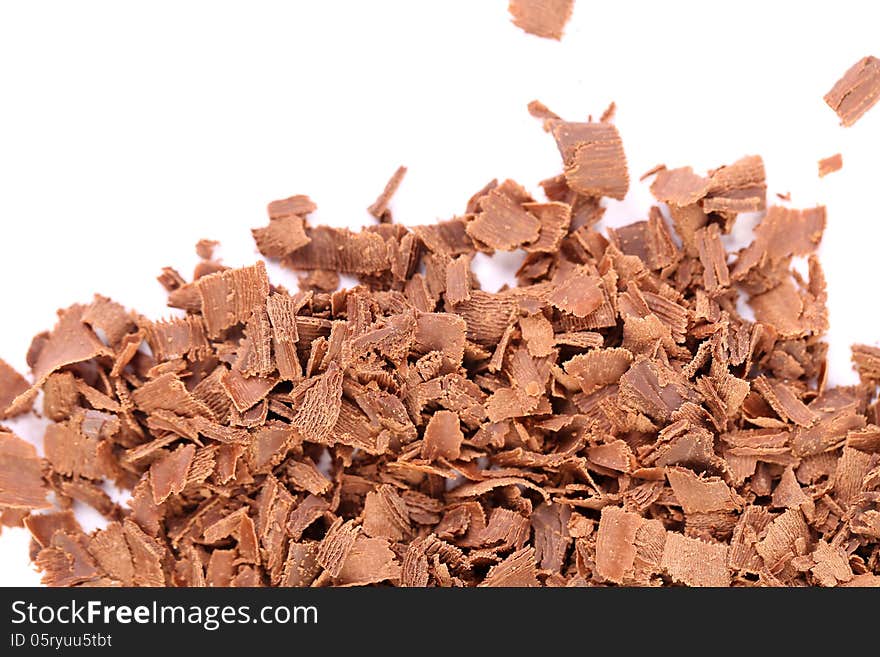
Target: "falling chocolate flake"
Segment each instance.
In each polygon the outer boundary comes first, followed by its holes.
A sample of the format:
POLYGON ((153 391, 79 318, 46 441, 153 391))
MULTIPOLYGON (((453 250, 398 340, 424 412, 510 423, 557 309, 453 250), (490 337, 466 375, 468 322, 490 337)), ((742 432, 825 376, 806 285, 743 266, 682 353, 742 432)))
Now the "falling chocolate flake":
POLYGON ((838 152, 837 154, 818 160, 818 174, 820 178, 832 173, 840 170, 843 165, 842 155, 838 152))
MULTIPOLYGON (((298 293, 270 284, 264 263, 230 269, 213 259, 214 243, 202 242, 192 281, 167 267, 159 279, 182 316, 153 322, 102 296, 60 312, 57 327, 35 337, 27 354, 31 383, 0 361, 0 404, 8 415, 25 411, 42 390, 45 458, 7 431, 0 430, 0 521, 27 527, 34 537, 32 558, 50 586, 562 586, 566 585, 877 586, 880 472, 880 348, 857 344, 851 356, 862 383, 836 389, 826 385, 826 285, 816 254, 826 223, 825 208, 768 207, 762 158, 751 155, 701 175, 688 168, 655 168, 651 189, 658 201, 641 220, 600 233, 603 197, 622 198, 630 185, 619 134, 607 121, 570 124, 537 102, 529 109, 554 134, 565 172, 544 181, 545 203, 511 180, 489 182, 467 202, 463 215, 432 225, 375 224, 358 231, 307 224, 315 204, 300 195, 269 204, 269 225, 253 231, 258 250, 301 275, 298 293), (524 253, 515 284, 488 293, 470 269, 475 255, 499 250, 524 253), (744 212, 764 212, 750 245, 729 253, 724 236, 744 212), (86 533, 70 511, 74 502, 89 504, 108 519, 106 528, 86 533), (114 504, 102 487, 106 481, 132 492, 127 506, 114 504), (356 286, 338 290, 341 273, 356 276, 356 286), (806 256, 809 274, 801 276, 791 265, 806 256), (752 305, 754 321, 740 315, 741 303, 752 305), (60 508, 40 515, 48 507, 51 491, 60 508)), ((398 174, 373 208, 382 220, 398 174)))
POLYGON ((514 24, 525 31, 541 37, 560 40, 563 34, 563 30, 571 15, 575 0, 509 0, 509 10, 514 24))
POLYGON ((842 126, 851 126, 880 99, 880 60, 872 56, 866 56, 853 65, 825 96, 825 101, 840 117, 842 126))
POLYGON ((153 463, 150 469, 150 479, 153 491, 154 502, 158 505, 163 503, 170 495, 181 493, 186 486, 188 473, 192 464, 196 449, 195 445, 190 444, 180 446, 173 452, 166 455, 160 460, 153 463))
POLYGON ((617 130, 613 125, 606 123, 578 123, 560 122, 555 125, 553 131, 565 168, 565 178, 572 190, 585 196, 607 196, 621 201, 629 189, 629 176, 621 139, 617 130))

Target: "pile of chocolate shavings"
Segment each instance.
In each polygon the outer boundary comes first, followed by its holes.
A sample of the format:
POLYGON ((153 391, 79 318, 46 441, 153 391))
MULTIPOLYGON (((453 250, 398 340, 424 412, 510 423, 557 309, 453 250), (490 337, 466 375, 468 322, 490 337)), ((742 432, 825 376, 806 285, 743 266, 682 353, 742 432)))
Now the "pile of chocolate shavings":
POLYGON ((26 525, 33 534, 32 558, 49 585, 259 586, 428 586, 709 585, 880 585, 880 407, 880 349, 860 345, 852 349, 861 384, 830 389, 826 384, 826 285, 815 252, 826 224, 824 208, 767 207, 763 160, 753 155, 701 175, 688 168, 655 168, 651 189, 659 203, 644 220, 600 234, 601 197, 623 198, 630 184, 621 137, 609 120, 571 124, 536 102, 530 107, 556 139, 565 172, 541 183, 548 200, 540 202, 514 181, 491 182, 471 198, 462 217, 412 228, 392 223, 387 204, 404 171, 399 170, 370 211, 383 222, 358 231, 309 224, 313 201, 301 195, 270 203, 268 225, 252 231, 260 252, 303 274, 298 293, 270 284, 263 262, 232 270, 213 258, 214 242, 198 243, 202 259, 190 281, 168 267, 159 278, 182 316, 153 322, 104 297, 62 310, 54 330, 36 336, 28 353, 33 385, 0 362, 0 402, 6 418, 28 410, 38 390, 43 392, 45 458, 8 430, 0 434, 0 506, 4 523, 26 525), (474 254, 524 250, 516 288, 483 291, 470 266, 474 254), (743 212, 765 212, 750 245, 728 255, 722 239, 743 212), (69 508, 75 500, 92 506, 110 520, 106 527, 86 535, 69 508), (115 504, 101 486, 106 480, 133 493, 127 508, 115 504), (339 274, 356 276, 361 285, 338 291, 339 274), (791 261, 807 256, 810 276, 798 275, 791 261), (741 298, 754 310, 754 322, 737 312, 741 298), (62 506, 47 513, 50 490, 62 506))

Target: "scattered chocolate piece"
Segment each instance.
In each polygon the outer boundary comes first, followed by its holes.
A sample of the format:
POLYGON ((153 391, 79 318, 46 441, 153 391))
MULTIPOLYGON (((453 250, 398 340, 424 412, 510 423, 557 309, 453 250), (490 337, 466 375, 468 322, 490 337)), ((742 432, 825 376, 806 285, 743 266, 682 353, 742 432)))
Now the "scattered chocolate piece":
POLYGON ((616 113, 616 103, 612 101, 602 114, 599 120, 604 123, 613 121, 614 117, 616 113))
POLYGON ((880 60, 872 56, 868 56, 861 59, 849 69, 824 97, 825 102, 840 116, 842 126, 851 126, 880 99, 880 60))
POLYGON ((818 160, 818 173, 820 178, 832 173, 840 170, 843 166, 842 155, 838 152, 837 154, 818 160))
POLYGON ((485 245, 491 249, 510 251, 537 240, 540 233, 541 223, 536 216, 523 207, 524 203, 532 200, 525 191, 512 181, 506 181, 480 198, 481 210, 467 226, 467 233, 474 240, 485 245))
MULTIPOLYGON (((0 420, 10 418, 13 414, 10 408, 15 400, 20 396, 27 392, 30 386, 26 379, 0 358, 0 420)), ((20 414, 30 410, 30 405, 32 400, 28 403, 19 405, 15 410, 15 414, 20 414)))
POLYGON ((705 542, 699 539, 687 537, 675 532, 667 532, 661 563, 663 568, 673 580, 691 586, 722 587, 729 586, 731 577, 727 563, 728 559, 728 546, 721 544, 705 542))
POLYGON ((509 0, 509 10, 514 24, 525 31, 541 37, 560 40, 563 34, 563 30, 571 15, 575 0, 509 0))
POLYGON ((391 212, 388 207, 390 201, 400 185, 407 171, 406 167, 400 166, 394 173, 386 184, 382 192, 373 204, 369 206, 368 211, 371 215, 382 223, 391 223, 392 219, 391 212))
POLYGON ((629 189, 629 179, 626 160, 621 140, 617 128, 608 123, 582 123, 560 122, 553 127, 553 133, 564 162, 566 181, 572 190, 585 196, 607 196, 621 201, 629 189))
POLYGON ((259 251, 302 275, 297 293, 270 284, 264 263, 230 269, 213 259, 215 242, 199 242, 200 262, 190 281, 168 267, 159 278, 182 317, 151 321, 104 297, 63 310, 53 331, 35 336, 27 357, 34 386, 0 360, 0 405, 8 416, 26 411, 41 390, 47 426, 42 460, 32 446, 0 427, 0 521, 26 526, 34 537, 32 558, 49 586, 565 586, 569 585, 808 586, 877 586, 880 474, 880 348, 861 344, 852 348, 860 385, 830 389, 826 383, 826 291, 816 252, 826 224, 825 208, 767 208, 764 162, 754 155, 701 175, 686 167, 653 169, 652 192, 670 213, 650 207, 645 220, 599 233, 603 196, 622 199, 630 184, 621 142, 608 110, 600 122, 570 123, 534 102, 529 109, 554 134, 565 172, 542 183, 548 202, 539 202, 513 180, 491 181, 469 200, 461 217, 413 228, 391 223, 386 203, 403 173, 399 170, 371 210, 381 221, 358 232, 307 224, 315 203, 300 195, 269 204, 269 225, 253 231, 259 251), (524 258, 515 285, 487 293, 470 268, 476 254, 518 250, 524 258), (765 211, 750 244, 730 254, 723 239, 740 213, 765 211), (74 502, 87 503, 109 519, 106 528, 86 534, 70 510, 74 502), (102 489, 105 481, 132 492, 122 509, 102 489), (338 290, 340 274, 355 275, 358 284, 338 290), (808 276, 792 269, 796 257, 807 257, 808 276), (741 303, 752 305, 754 321, 740 315, 741 303))
POLYGON ((286 215, 270 219, 270 223, 265 227, 252 229, 252 233, 259 252, 266 257, 282 258, 311 242, 305 231, 305 218, 295 215, 286 215))
POLYGON ((7 431, 0 429, 0 509, 43 509, 51 506, 46 497, 48 490, 43 480, 40 461, 33 446, 7 431))
POLYGON ((561 117, 551 110, 541 102, 537 100, 533 100, 528 103, 527 108, 531 116, 540 119, 544 122, 544 129, 546 132, 550 132, 555 121, 561 120, 561 117))
POLYGON ((200 239, 196 245, 196 252, 199 257, 204 260, 210 261, 214 259, 214 254, 215 248, 219 245, 218 241, 206 239, 200 239))

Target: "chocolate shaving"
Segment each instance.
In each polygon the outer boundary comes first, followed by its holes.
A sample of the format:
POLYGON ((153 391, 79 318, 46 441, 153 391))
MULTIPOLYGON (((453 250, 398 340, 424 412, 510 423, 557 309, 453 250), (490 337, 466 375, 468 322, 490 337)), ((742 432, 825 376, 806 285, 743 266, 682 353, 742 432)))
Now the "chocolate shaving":
POLYGON ((287 215, 270 219, 270 223, 266 227, 251 229, 258 251, 266 257, 281 258, 294 252, 312 241, 305 232, 305 218, 295 215, 287 215))
POLYGON ((880 60, 872 56, 868 56, 861 59, 849 69, 824 97, 825 102, 840 116, 842 126, 851 126, 880 99, 880 60))
POLYGON ((47 584, 66 586, 652 586, 856 586, 876 584, 880 481, 880 348, 861 344, 852 349, 859 385, 828 386, 826 285, 816 254, 826 223, 825 208, 768 207, 749 244, 735 253, 724 248, 738 214, 765 211, 767 186, 762 158, 753 155, 701 175, 688 168, 654 168, 651 189, 661 206, 646 208, 645 219, 599 232, 606 197, 622 199, 629 185, 625 155, 609 109, 599 122, 568 123, 538 102, 528 108, 556 138, 565 173, 544 180, 545 203, 511 180, 493 180, 471 197, 459 217, 413 228, 389 222, 388 201, 403 172, 399 170, 371 210, 381 221, 358 231, 307 224, 315 204, 302 195, 269 204, 269 225, 253 230, 259 251, 300 274, 300 291, 270 285, 264 262, 233 270, 214 259, 214 242, 199 242, 200 262, 191 281, 167 267, 159 278, 181 316, 154 322, 104 297, 60 311, 57 327, 34 337, 27 355, 33 386, 0 360, 0 410, 6 417, 24 411, 43 392, 44 459, 27 443, 0 429, 0 522, 28 527, 34 538, 32 557, 47 584), (516 282, 489 293, 470 269, 477 252, 519 251, 516 282), (108 520, 106 528, 85 533, 71 512, 75 502, 91 506, 108 520), (107 482, 132 493, 127 505, 116 504, 103 488, 107 482), (342 274, 355 275, 357 284, 339 290, 342 274), (798 257, 807 257, 807 275, 793 268, 798 257), (752 305, 754 321, 741 313, 743 302, 752 305))
POLYGON ((880 384, 880 348, 866 345, 854 345, 852 348, 852 361, 854 366, 862 380, 867 383, 880 384))
POLYGON ((467 226, 467 232, 470 237, 492 249, 508 251, 536 241, 540 235, 541 222, 530 212, 523 207, 523 194, 512 181, 506 181, 503 185, 489 191, 487 195, 480 199, 481 210, 467 226))
POLYGON ((43 509, 51 506, 46 497, 48 491, 45 486, 41 474, 41 465, 33 446, 7 431, 0 430, 0 507, 15 509, 43 509))
POLYGON ((565 178, 571 189, 586 196, 606 196, 620 200, 624 199, 629 187, 629 179, 626 160, 618 130, 610 123, 575 123, 561 122, 554 126, 553 132, 565 167, 565 178))
POLYGON ((392 175, 386 184, 382 192, 373 204, 369 206, 368 211, 371 215, 382 223, 391 223, 392 219, 391 211, 388 208, 389 203, 400 185, 407 171, 406 167, 400 166, 392 175))
POLYGON ((553 306, 562 311, 580 318, 586 317, 602 305, 604 299, 600 278, 584 273, 575 273, 564 281, 550 293, 548 300, 553 306))
POLYGON ((501 562, 491 568, 481 586, 492 587, 535 587, 540 585, 536 576, 535 550, 531 547, 525 547, 511 554, 501 562))
POLYGON ((210 336, 218 337, 223 330, 248 320, 255 309, 265 304, 269 289, 269 285, 264 263, 262 261, 253 266, 219 272, 200 278, 196 284, 199 293, 204 320, 210 336))
POLYGON ((704 479, 700 477, 691 470, 680 467, 667 467, 666 476, 678 502, 686 513, 699 513, 734 510, 739 506, 735 495, 726 482, 716 477, 704 479))
POLYGON ((439 410, 432 416, 425 429, 421 453, 423 458, 430 460, 441 458, 456 460, 460 457, 462 443, 464 436, 460 428, 459 416, 451 411, 439 410))
POLYGON ((537 36, 551 39, 560 40, 563 34, 563 30, 571 15, 575 0, 509 0, 509 11, 515 25, 525 31, 537 36))
MULTIPOLYGON (((15 400, 30 389, 30 385, 25 378, 4 361, 0 358, 0 420, 10 418, 13 414, 10 408, 15 400)), ((15 410, 15 414, 27 412, 30 408, 31 401, 24 404, 20 404, 15 410)))
POLYGON ((727 566, 728 546, 708 543, 698 539, 686 537, 674 532, 667 532, 661 564, 663 568, 673 580, 690 586, 729 587, 731 577, 727 566))
POLYGON ((842 155, 838 152, 837 154, 818 160, 818 176, 821 178, 829 174, 840 170, 843 165, 842 155))
POLYGON ((175 451, 168 454, 151 466, 150 471, 150 478, 154 502, 158 505, 164 502, 170 495, 181 493, 186 486, 188 473, 192 464, 196 449, 193 444, 179 446, 175 451))

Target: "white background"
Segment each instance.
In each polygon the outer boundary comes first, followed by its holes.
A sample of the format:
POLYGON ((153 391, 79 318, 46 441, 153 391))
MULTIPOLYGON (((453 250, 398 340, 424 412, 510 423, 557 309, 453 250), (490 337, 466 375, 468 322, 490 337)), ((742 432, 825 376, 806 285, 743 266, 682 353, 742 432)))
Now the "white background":
MULTIPOLYGON (((396 219, 406 223, 432 222, 462 212, 467 198, 491 178, 512 177, 538 194, 537 182, 561 170, 554 142, 526 112, 526 103, 537 97, 570 121, 601 113, 613 99, 634 185, 625 201, 608 203, 610 224, 645 219, 652 198, 637 176, 659 162, 704 170, 755 152, 764 156, 772 193, 791 191, 794 205, 828 204, 829 223, 821 253, 829 283, 831 379, 836 383, 851 383, 848 344, 879 339, 876 283, 880 220, 876 198, 880 164, 880 106, 846 130, 821 98, 850 65, 865 54, 879 55, 876 2, 606 2, 579 0, 561 43, 525 34, 509 22, 505 0, 364 2, 32 2, 0 3, 0 275, 3 286, 0 356, 22 371, 30 337, 54 324, 55 309, 103 293, 152 317, 168 314, 164 292, 154 279, 163 265, 174 265, 187 275, 196 261, 193 245, 201 237, 222 240, 221 256, 228 265, 251 264, 257 257, 248 228, 264 224, 267 201, 307 192, 320 206, 315 221, 355 227, 370 221, 365 211, 399 163, 410 170, 392 205, 396 219), (844 170, 818 180, 816 160, 842 151, 844 170)), ((28 564, 25 531, 4 529, 0 541, 0 584, 34 585, 39 579, 28 564)), ((35 420, 12 423, 16 430, 39 445, 41 428, 35 420)), ((293 285, 293 276, 271 269, 274 280, 293 285)), ((479 270, 487 289, 501 283, 479 270)))

